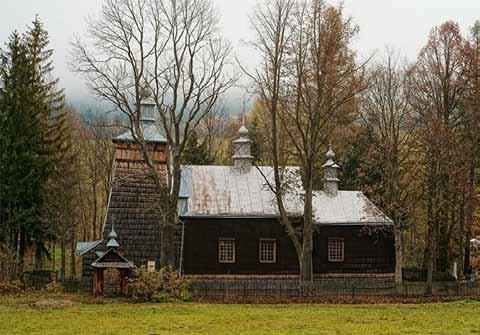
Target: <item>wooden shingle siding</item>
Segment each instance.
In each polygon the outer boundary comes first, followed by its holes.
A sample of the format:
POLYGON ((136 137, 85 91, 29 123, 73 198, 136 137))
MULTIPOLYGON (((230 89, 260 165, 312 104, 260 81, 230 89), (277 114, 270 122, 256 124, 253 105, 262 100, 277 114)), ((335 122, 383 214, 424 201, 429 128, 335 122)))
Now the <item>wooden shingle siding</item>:
MULTIPOLYGON (((153 180, 149 175, 148 167, 140 161, 144 158, 138 156, 139 151, 136 144, 126 143, 115 143, 117 152, 115 173, 110 202, 107 214, 106 224, 104 228, 104 239, 107 240, 113 221, 122 253, 137 266, 146 265, 148 261, 155 261, 158 265, 160 261, 160 246, 161 236, 159 207, 162 200, 159 195, 153 180)), ((154 160, 158 163, 157 168, 162 178, 166 179, 165 150, 163 144, 150 145, 154 151, 154 160)))
MULTIPOLYGON (((115 157, 116 161, 137 162, 143 162, 144 160, 143 154, 141 149, 139 145, 134 143, 124 142, 116 142, 115 145, 115 157)), ((166 161, 165 150, 165 144, 147 144, 147 149, 149 153, 151 160, 158 163, 163 163, 166 161)))

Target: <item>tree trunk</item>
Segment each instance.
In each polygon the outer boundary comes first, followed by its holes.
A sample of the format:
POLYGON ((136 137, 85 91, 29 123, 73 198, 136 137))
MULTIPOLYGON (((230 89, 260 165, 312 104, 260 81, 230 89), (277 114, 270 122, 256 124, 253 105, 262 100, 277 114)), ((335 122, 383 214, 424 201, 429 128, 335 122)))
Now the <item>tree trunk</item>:
POLYGON ((300 261, 300 269, 301 271, 300 276, 300 280, 304 283, 309 283, 313 282, 313 262, 312 251, 311 247, 304 245, 304 250, 302 253, 300 261))
POLYGON ((76 268, 75 249, 75 239, 73 239, 72 242, 70 250, 70 256, 71 260, 70 269, 70 277, 73 279, 75 279, 77 275, 76 268))
POLYGON ((62 238, 61 245, 61 262, 60 277, 62 281, 65 279, 66 265, 66 253, 65 246, 65 242, 62 238))
POLYGON ((433 291, 433 281, 434 263, 435 255, 434 250, 435 240, 433 235, 431 235, 429 239, 428 243, 427 266, 427 275, 426 282, 425 295, 429 295, 428 296, 432 295, 433 291))
POLYGON ((402 233, 400 229, 394 229, 395 241, 395 283, 397 287, 401 286, 403 277, 402 269, 403 265, 403 254, 402 233))
POLYGON ((175 233, 175 228, 170 224, 163 224, 162 227, 161 238, 161 242, 160 267, 170 266, 175 268, 175 245, 174 241, 175 233))
POLYGON ((437 244, 436 248, 437 252, 437 258, 436 256, 437 264, 436 262, 438 272, 446 273, 449 269, 449 243, 446 238, 444 233, 443 232, 440 236, 439 241, 437 244))
POLYGON ((464 259, 464 267, 463 271, 466 278, 470 278, 469 277, 471 273, 471 266, 470 261, 471 263, 470 243, 471 237, 471 233, 469 229, 467 229, 465 236, 465 240, 464 259))
POLYGON ((35 251, 33 257, 33 268, 36 269, 42 269, 44 264, 43 260, 44 262, 43 256, 37 244, 35 246, 35 251))
POLYGON ((25 247, 25 236, 23 228, 20 228, 18 236, 18 250, 17 255, 19 267, 19 270, 22 271, 24 270, 25 247))
POLYGON ((92 225, 93 231, 93 240, 96 241, 97 239, 97 198, 96 185, 94 182, 92 186, 93 200, 93 211, 92 209, 93 219, 92 225))
POLYGON ((312 260, 313 256, 313 208, 312 204, 313 180, 313 166, 308 164, 303 168, 306 172, 304 185, 305 193, 304 202, 305 200, 304 209, 304 216, 303 214, 304 225, 302 235, 301 271, 300 276, 302 282, 307 283, 313 283, 313 264, 312 260))
POLYGON ((427 230, 425 236, 425 247, 423 256, 422 269, 427 269, 429 265, 429 260, 431 252, 431 245, 430 241, 433 237, 432 234, 432 230, 430 226, 431 225, 427 225, 427 230))
POLYGON ((56 264, 55 263, 56 259, 55 255, 56 251, 55 245, 56 247, 55 243, 53 243, 52 250, 52 269, 55 273, 56 268, 56 264))
POLYGON ((432 295, 433 291, 433 265, 434 261, 432 256, 429 257, 427 272, 427 275, 425 291, 425 295, 430 296, 432 295))
POLYGON ((471 245, 470 241, 472 237, 472 224, 474 220, 474 209, 476 204, 475 191, 475 161, 472 154, 472 158, 470 162, 469 183, 469 191, 467 201, 467 214, 465 232, 464 258, 463 272, 465 277, 468 278, 471 273, 471 245))

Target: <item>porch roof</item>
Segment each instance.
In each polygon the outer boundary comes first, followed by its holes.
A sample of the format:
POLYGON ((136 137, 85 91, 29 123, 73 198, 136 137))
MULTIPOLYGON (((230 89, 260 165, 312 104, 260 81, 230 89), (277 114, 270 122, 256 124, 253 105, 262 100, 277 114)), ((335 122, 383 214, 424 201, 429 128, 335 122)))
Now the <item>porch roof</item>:
POLYGON ((132 268, 134 267, 133 263, 128 260, 122 255, 114 248, 111 248, 108 250, 94 262, 90 265, 95 268, 132 268))

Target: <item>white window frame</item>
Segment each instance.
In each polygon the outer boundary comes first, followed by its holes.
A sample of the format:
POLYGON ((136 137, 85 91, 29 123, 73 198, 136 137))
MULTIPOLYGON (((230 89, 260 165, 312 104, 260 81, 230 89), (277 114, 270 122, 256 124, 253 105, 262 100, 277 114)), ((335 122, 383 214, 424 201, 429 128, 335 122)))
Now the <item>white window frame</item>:
POLYGON ((151 261, 153 260, 148 260, 147 263, 147 271, 150 272, 154 272, 156 271, 156 267, 155 260, 151 261))
POLYGON ((218 243, 218 262, 224 264, 231 264, 236 262, 236 242, 234 238, 219 238, 218 243), (224 258, 221 256, 226 256, 226 250, 223 255, 222 253, 222 242, 231 242, 233 245, 233 258, 229 260, 229 259, 224 258))
POLYGON ((345 254, 345 243, 344 238, 338 238, 334 237, 336 238, 328 238, 328 246, 327 250, 328 260, 330 262, 334 262, 338 263, 340 262, 344 262, 345 254), (338 250, 334 251, 331 249, 336 248, 337 248, 340 247, 340 253, 341 257, 336 257, 339 255, 333 255, 333 253, 337 254, 338 250))
POLYGON ((276 239, 266 238, 261 238, 259 241, 259 262, 265 264, 271 264, 276 263, 277 257, 276 258, 277 250, 277 243, 276 239), (268 260, 262 259, 262 248, 263 242, 273 242, 273 260, 268 260))

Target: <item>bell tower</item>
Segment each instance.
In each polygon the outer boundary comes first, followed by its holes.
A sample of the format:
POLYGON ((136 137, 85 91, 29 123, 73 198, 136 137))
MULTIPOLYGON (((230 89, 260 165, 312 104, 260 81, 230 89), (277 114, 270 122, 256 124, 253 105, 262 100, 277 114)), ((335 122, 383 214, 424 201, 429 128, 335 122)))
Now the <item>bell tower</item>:
MULTIPOLYGON (((141 112, 140 125, 147 148, 150 157, 155 164, 166 164, 166 157, 167 141, 160 131, 154 117, 155 111, 155 104, 151 98, 144 98, 141 103, 141 112)), ((140 146, 136 141, 133 135, 133 129, 129 129, 124 133, 112 139, 115 147, 115 159, 117 168, 136 169, 141 169, 145 167, 144 157, 140 146)))
MULTIPOLYGON (((156 205, 163 200, 151 176, 151 172, 145 161, 142 149, 135 139, 134 130, 130 129, 112 139, 115 150, 115 157, 113 177, 107 211, 107 215, 103 230, 103 238, 107 243, 108 248, 121 245, 126 257, 138 265, 146 265, 150 262, 160 263, 161 231, 159 224, 161 220, 161 213, 156 205)), ((141 111, 140 125, 144 142, 150 158, 155 165, 161 179, 166 181, 167 171, 167 141, 157 125, 155 118, 155 103, 146 96, 141 102, 141 111)))

